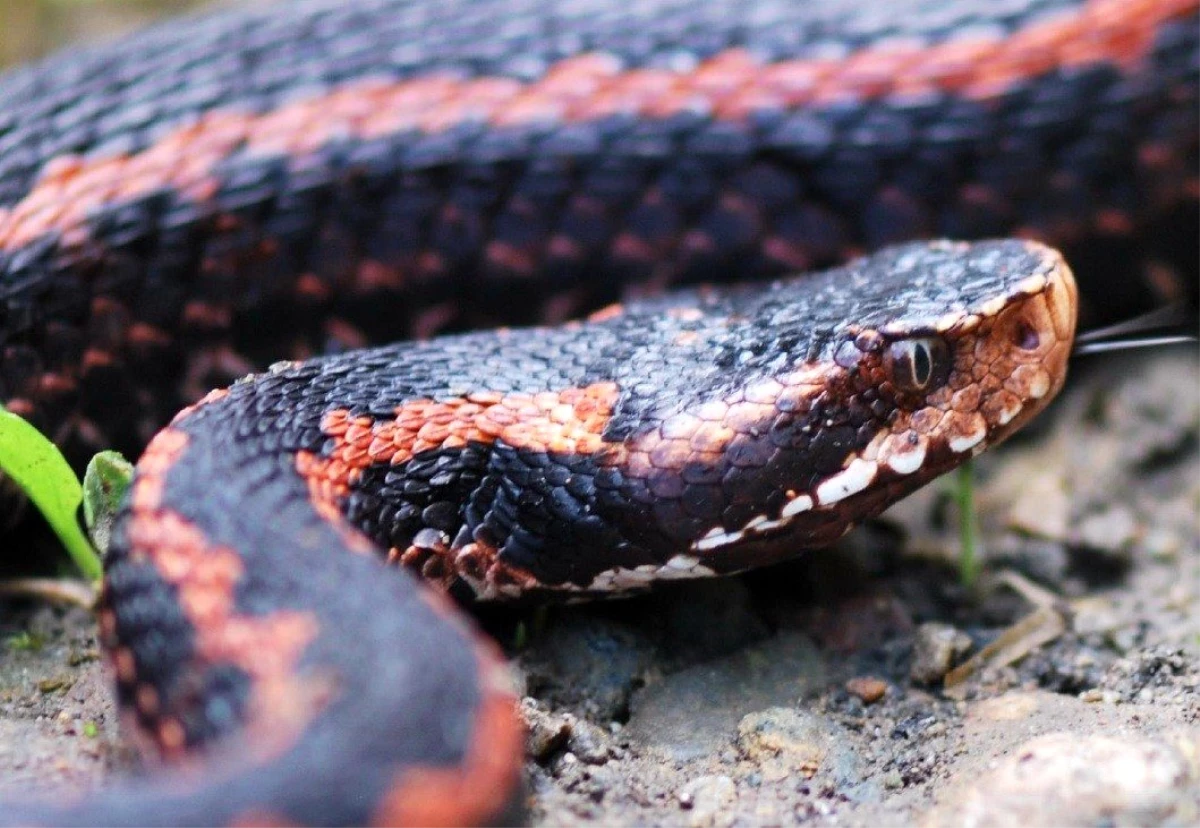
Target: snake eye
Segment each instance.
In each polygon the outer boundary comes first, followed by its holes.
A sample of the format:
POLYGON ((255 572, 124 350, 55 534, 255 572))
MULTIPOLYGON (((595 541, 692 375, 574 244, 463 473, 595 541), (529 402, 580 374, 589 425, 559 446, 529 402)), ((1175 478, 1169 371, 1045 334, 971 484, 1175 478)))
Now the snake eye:
POLYGON ((943 338, 930 336, 898 340, 890 344, 885 353, 884 364, 893 384, 903 391, 917 393, 927 392, 943 384, 948 378, 952 365, 950 349, 943 338))

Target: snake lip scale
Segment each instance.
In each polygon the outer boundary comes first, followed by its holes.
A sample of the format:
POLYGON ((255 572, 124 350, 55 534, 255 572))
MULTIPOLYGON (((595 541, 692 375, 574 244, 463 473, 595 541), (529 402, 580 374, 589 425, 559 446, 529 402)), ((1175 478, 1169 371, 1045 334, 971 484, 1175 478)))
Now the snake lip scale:
POLYGON ((645 589, 657 581, 734 573, 833 542, 852 525, 1011 434, 1044 408, 1063 383, 1080 308, 1092 314, 1194 290, 1200 38, 1195 0, 1032 0, 998 9, 976 2, 924 3, 882 17, 862 3, 638 3, 629 8, 524 0, 338 2, 317 0, 175 20, 111 46, 74 50, 0 77, 0 401, 50 431, 72 457, 105 445, 144 450, 114 533, 98 620, 128 728, 165 770, 70 803, 3 803, 0 821, 33 824, 481 824, 519 813, 522 733, 501 655, 448 599, 499 600, 540 593, 569 598, 645 589))

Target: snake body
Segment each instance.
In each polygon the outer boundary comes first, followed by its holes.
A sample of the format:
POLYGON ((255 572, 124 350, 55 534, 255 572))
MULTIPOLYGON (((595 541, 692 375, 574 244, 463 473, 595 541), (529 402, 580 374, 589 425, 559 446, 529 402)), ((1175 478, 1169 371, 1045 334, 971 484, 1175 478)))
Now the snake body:
POLYGON ((123 707, 148 745, 176 769, 73 807, 12 806, 4 820, 73 823, 463 823, 491 821, 512 812, 522 743, 499 657, 424 579, 462 597, 490 599, 542 591, 581 596, 754 567, 836 539, 851 525, 1015 431, 1060 388, 1076 323, 1076 285, 1060 254, 1034 241, 904 243, 817 275, 641 298, 667 284, 730 281, 809 269, 908 237, 1022 234, 1064 245, 1099 311, 1137 296, 1195 290, 1197 3, 1180 0, 912 4, 882 15, 856 3, 595 4, 489 0, 471 3, 305 2, 177 21, 108 47, 70 52, 0 78, 0 399, 80 451, 97 443, 147 447, 114 534, 99 621, 123 707), (349 346, 500 321, 527 326, 354 351, 349 346), (266 362, 290 358, 201 397, 202 392, 266 362), (200 398, 151 439, 174 406, 200 398), (613 301, 581 322, 555 323, 613 301))

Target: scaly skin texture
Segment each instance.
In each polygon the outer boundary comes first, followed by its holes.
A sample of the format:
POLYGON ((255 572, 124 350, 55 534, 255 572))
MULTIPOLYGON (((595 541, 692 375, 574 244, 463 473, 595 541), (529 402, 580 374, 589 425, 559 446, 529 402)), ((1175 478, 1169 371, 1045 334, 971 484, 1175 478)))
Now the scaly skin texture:
MULTIPOLYGON (((306 3, 175 23, 106 49, 63 55, 0 80, 0 398, 76 449, 99 443, 139 448, 178 404, 272 359, 489 322, 551 322, 671 283, 732 280, 791 272, 913 236, 1023 234, 1063 243, 1108 307, 1128 308, 1127 296, 1195 290, 1197 3, 1192 0, 1046 0, 997 12, 977 3, 914 3, 881 16, 855 3, 641 3, 628 9, 491 0, 480 4, 306 3)), ((507 814, 515 797, 521 739, 497 659, 411 571, 465 596, 500 598, 537 589, 584 595, 757 566, 824 542, 1025 423, 1060 387, 1075 323, 1075 286, 1059 255, 1034 243, 1012 241, 894 248, 835 272, 764 287, 690 293, 609 307, 582 324, 462 336, 286 363, 205 397, 150 441, 116 534, 99 622, 125 708, 147 744, 178 770, 68 810, 8 810, 7 820, 70 822, 485 822, 507 814)))

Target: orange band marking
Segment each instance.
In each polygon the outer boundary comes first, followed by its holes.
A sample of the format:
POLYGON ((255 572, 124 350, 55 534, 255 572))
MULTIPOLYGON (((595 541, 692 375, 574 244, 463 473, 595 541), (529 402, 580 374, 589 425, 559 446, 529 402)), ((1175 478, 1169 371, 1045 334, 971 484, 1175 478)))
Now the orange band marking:
POLYGON ((295 156, 313 152, 333 138, 346 135, 369 139, 408 130, 436 134, 464 122, 483 122, 499 128, 541 123, 580 122, 620 113, 661 119, 697 107, 722 120, 740 120, 759 108, 795 108, 847 98, 876 98, 892 94, 950 91, 975 100, 987 100, 1022 80, 1062 67, 1108 62, 1129 67, 1144 59, 1163 23, 1196 12, 1198 0, 1090 0, 1072 13, 1031 25, 1003 40, 955 40, 931 46, 894 44, 868 48, 841 60, 787 60, 764 66, 742 49, 730 49, 685 72, 662 69, 626 69, 612 54, 588 53, 565 59, 530 84, 496 76, 464 80, 444 73, 398 82, 368 79, 261 114, 217 109, 175 129, 139 153, 92 159, 69 155, 50 160, 25 198, 0 213, 0 250, 15 250, 48 233, 59 232, 64 247, 75 247, 87 239, 86 218, 104 204, 135 199, 159 188, 172 188, 199 202, 211 200, 219 183, 212 173, 218 163, 236 152, 267 156, 295 156))
MULTIPOLYGON (((234 664, 254 680, 247 721, 263 751, 272 752, 288 745, 316 714, 319 694, 302 684, 294 671, 307 645, 318 636, 319 626, 311 612, 280 611, 260 616, 238 614, 235 604, 235 588, 245 572, 243 561, 234 549, 213 544, 197 526, 161 504, 165 474, 185 452, 189 437, 183 432, 169 428, 156 435, 140 461, 131 497, 133 515, 129 527, 130 560, 150 562, 165 581, 175 587, 180 604, 194 631, 195 664, 200 669, 213 664, 234 664)), ((184 734, 177 722, 167 719, 160 723, 156 737, 164 756, 179 756, 185 749, 184 734)))
POLYGON ((451 401, 415 400, 398 407, 395 420, 377 421, 369 417, 354 418, 341 408, 325 415, 321 424, 322 432, 335 439, 335 448, 325 457, 309 452, 298 452, 296 470, 308 481, 312 499, 325 518, 338 517, 337 501, 346 496, 366 468, 380 464, 400 465, 420 453, 439 449, 463 447, 470 443, 490 444, 499 439, 511 446, 541 452, 596 455, 603 449, 602 437, 620 393, 615 383, 607 382, 580 388, 534 394, 505 394, 480 391, 451 401))

